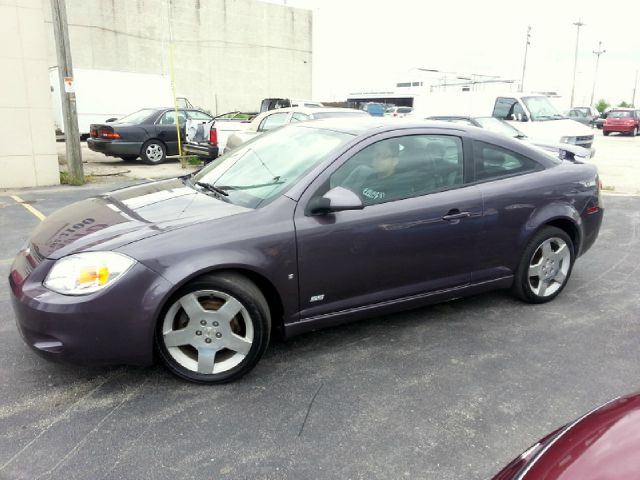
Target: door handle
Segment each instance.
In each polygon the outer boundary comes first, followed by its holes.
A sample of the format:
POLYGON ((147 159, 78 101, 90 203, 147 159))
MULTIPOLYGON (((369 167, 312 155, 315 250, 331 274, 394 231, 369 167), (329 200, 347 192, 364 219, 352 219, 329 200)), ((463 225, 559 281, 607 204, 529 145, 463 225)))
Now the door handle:
POLYGON ((470 217, 470 212, 461 212, 456 209, 454 209, 449 211, 446 215, 442 217, 443 220, 450 221, 458 220, 464 218, 470 217))

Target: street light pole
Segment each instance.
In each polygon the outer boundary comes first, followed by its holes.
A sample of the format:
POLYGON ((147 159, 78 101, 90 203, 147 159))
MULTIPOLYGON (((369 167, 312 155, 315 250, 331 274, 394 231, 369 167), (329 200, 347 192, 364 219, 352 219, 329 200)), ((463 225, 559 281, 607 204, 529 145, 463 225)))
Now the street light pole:
POLYGON ((528 46, 530 45, 530 38, 531 26, 527 26, 527 31, 525 48, 524 59, 523 64, 522 77, 520 85, 520 92, 523 92, 524 88, 524 82, 526 66, 528 50, 528 46))
POLYGON ((635 107, 636 90, 637 86, 638 78, 638 70, 636 70, 634 84, 632 102, 632 107, 635 107))
POLYGON ((574 107, 575 85, 577 66, 578 55, 579 37, 580 27, 586 25, 579 20, 577 22, 573 23, 577 28, 576 44, 575 51, 574 67, 572 87, 570 105, 571 109, 574 107))
POLYGON ((596 56, 596 61, 595 68, 594 77, 591 95, 590 104, 589 106, 593 106, 594 102, 594 96, 596 84, 598 69, 600 55, 606 52, 606 50, 601 48, 603 42, 599 41, 599 42, 598 50, 593 52, 596 56))

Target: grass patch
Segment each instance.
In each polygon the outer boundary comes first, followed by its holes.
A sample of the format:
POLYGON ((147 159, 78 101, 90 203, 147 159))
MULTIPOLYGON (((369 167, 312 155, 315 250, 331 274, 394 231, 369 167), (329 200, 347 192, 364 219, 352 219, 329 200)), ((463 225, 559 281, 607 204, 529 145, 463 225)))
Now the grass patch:
POLYGON ((203 165, 203 161, 198 157, 193 155, 191 156, 184 156, 180 157, 180 161, 181 165, 182 168, 186 168, 188 166, 192 166, 199 167, 203 165))
POLYGON ((604 191, 608 191, 612 192, 615 191, 615 186, 611 185, 603 185, 602 190, 604 191))
MULTIPOLYGON (((70 177, 69 172, 65 171, 60 171, 59 174, 60 184, 69 185, 82 185, 77 183, 72 183, 70 177)), ((94 177, 90 175, 85 175, 84 178, 84 183, 91 183, 95 181, 94 177)))

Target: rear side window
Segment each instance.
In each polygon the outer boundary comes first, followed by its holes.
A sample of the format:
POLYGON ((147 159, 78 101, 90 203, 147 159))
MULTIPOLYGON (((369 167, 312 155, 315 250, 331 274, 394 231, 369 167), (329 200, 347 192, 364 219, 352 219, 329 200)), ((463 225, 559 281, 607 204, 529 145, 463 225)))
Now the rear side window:
POLYGON ((498 146, 478 141, 473 142, 475 170, 475 177, 477 181, 490 180, 542 170, 544 167, 537 162, 529 158, 498 146))
MULTIPOLYGON (((164 113, 161 117, 158 122, 159 125, 176 125, 175 117, 176 119, 175 110, 171 110, 164 113)), ((181 110, 177 112, 178 114, 179 125, 184 125, 186 121, 185 112, 181 110)))

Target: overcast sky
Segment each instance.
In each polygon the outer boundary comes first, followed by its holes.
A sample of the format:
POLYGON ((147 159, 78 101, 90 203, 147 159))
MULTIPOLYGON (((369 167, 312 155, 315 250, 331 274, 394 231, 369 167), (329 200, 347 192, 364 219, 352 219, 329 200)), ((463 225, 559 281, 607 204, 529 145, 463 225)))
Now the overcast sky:
MULTIPOLYGON (((595 97, 617 103, 623 100, 631 102, 636 72, 640 67, 640 5, 638 1, 620 0, 613 2, 586 0, 486 0, 482 1, 450 0, 445 2, 424 0, 272 0, 277 3, 309 8, 314 11, 313 66, 313 98, 320 100, 342 100, 351 92, 394 87, 396 82, 414 80, 413 68, 419 67, 470 74, 498 75, 521 81, 527 25, 532 26, 525 81, 525 90, 557 90, 568 98, 571 93, 577 28, 572 24, 580 19, 585 24, 580 30, 578 65, 576 79, 576 104, 587 104, 591 95, 596 57, 593 53, 601 40, 606 51, 600 58, 595 97)), ((640 90, 636 95, 636 103, 640 102, 640 90)))

